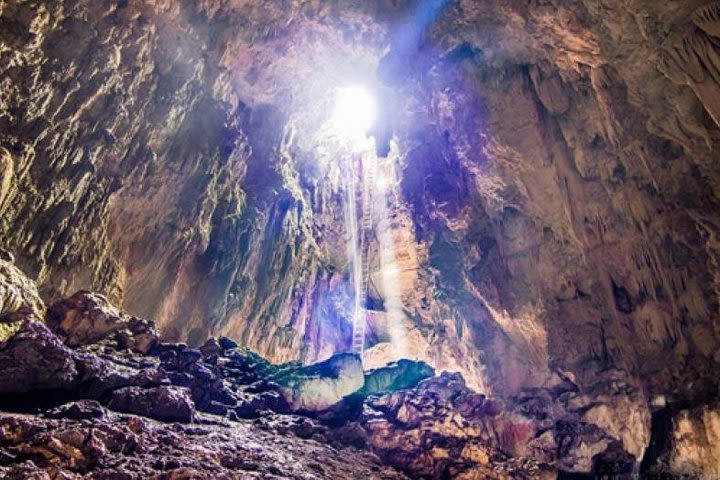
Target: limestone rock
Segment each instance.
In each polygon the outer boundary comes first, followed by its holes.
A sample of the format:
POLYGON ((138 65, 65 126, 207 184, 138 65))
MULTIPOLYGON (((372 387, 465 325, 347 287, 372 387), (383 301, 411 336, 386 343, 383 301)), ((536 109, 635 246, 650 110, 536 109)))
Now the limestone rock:
MULTIPOLYGON (((1 6, 0 119, 0 241, 51 303, 82 289, 106 292, 109 300, 134 315, 155 320, 167 339, 199 347, 209 336, 229 335, 276 362, 313 362, 346 350, 351 339, 353 286, 348 271, 345 181, 351 172, 324 135, 332 93, 348 72, 377 72, 383 103, 382 145, 392 134, 394 147, 380 168, 389 210, 376 218, 368 263, 373 286, 369 355, 385 360, 406 357, 426 361, 438 370, 459 371, 479 391, 507 395, 544 384, 556 369, 572 373, 583 386, 605 367, 621 369, 647 386, 649 396, 676 393, 714 378, 720 337, 713 319, 718 301, 717 242, 719 226, 717 2, 578 1, 514 2, 437 2, 425 28, 412 28, 413 2, 340 2, 332 8, 269 2, 133 3, 44 2, 41 9, 26 0, 1 6), (399 42, 395 32, 410 28, 407 42, 399 42)), ((139 343, 122 329, 117 332, 124 347, 139 343)))
POLYGON ((227 480, 241 478, 329 478, 343 480, 366 478, 373 480, 407 480, 407 476, 389 467, 380 465, 369 453, 346 448, 340 457, 334 448, 312 440, 306 440, 289 432, 282 434, 250 424, 204 426, 162 423, 146 418, 109 412, 107 417, 96 417, 79 420, 71 418, 50 419, 36 416, 0 414, 0 430, 4 433, 0 442, 0 477, 7 479, 72 479, 78 477, 78 469, 86 476, 117 479, 138 478, 210 478, 227 480))
POLYGON ((195 415, 195 406, 191 399, 189 390, 183 388, 166 386, 149 388, 133 387, 122 388, 113 392, 108 406, 113 409, 150 417, 165 421, 172 421, 191 422, 195 415))
POLYGON ((107 410, 96 400, 81 400, 63 405, 48 411, 45 415, 50 418, 65 418, 77 420, 92 419, 103 419, 107 417, 107 410))
POLYGON ((38 321, 43 321, 45 307, 38 293, 35 283, 26 276, 13 263, 13 258, 10 253, 3 250, 0 256, 0 341, 5 340, 18 330, 23 320, 38 321))
POLYGON ((621 442, 625 450, 634 456, 637 462, 641 460, 650 442, 651 414, 647 400, 643 392, 639 388, 623 382, 622 378, 611 378, 599 376, 594 385, 581 394, 571 394, 567 396, 568 409, 578 413, 583 421, 596 425, 612 437, 621 442))
POLYGON ((10 339, 0 344, 0 366, 2 364, 3 380, 0 384, 0 393, 17 393, 57 389, 70 389, 75 385, 79 374, 72 351, 67 348, 45 325, 27 320, 22 326, 10 339))
POLYGON ((589 473, 605 472, 612 475, 626 475, 632 473, 639 459, 609 432, 594 424, 588 423, 568 409, 562 395, 554 397, 551 391, 540 389, 526 392, 505 402, 487 398, 468 389, 460 375, 444 373, 437 377, 423 381, 415 388, 368 399, 361 421, 367 433, 367 441, 376 453, 387 462, 420 475, 436 476, 450 468, 468 474, 475 469, 497 470, 499 466, 488 460, 499 455, 528 462, 532 469, 561 470, 568 472, 589 473))
POLYGON ((74 347, 95 343, 117 333, 121 339, 121 346, 128 347, 141 353, 147 353, 158 340, 158 334, 152 323, 135 317, 128 317, 115 308, 103 295, 86 291, 79 291, 69 298, 61 300, 49 307, 47 314, 48 326, 66 341, 67 345, 74 347), (123 334, 123 330, 129 330, 128 336, 123 334))
POLYGON ((658 453, 658 462, 654 467, 657 472, 667 471, 673 475, 695 477, 711 477, 720 475, 720 411, 716 404, 678 411, 671 419, 669 431, 659 431, 658 434, 666 436, 655 439, 659 444, 665 446, 665 450, 658 453))
POLYGON ((339 354, 323 362, 307 366, 290 367, 273 377, 280 386, 280 391, 291 408, 296 411, 320 411, 325 410, 341 401, 345 397, 358 391, 363 387, 364 379, 362 364, 358 355, 350 354, 339 354))
MULTIPOLYGON (((311 363, 347 350, 351 341, 356 290, 348 248, 347 211, 363 211, 348 187, 361 176, 327 127, 333 92, 354 75, 382 83, 382 119, 374 137, 383 155, 373 193, 380 197, 366 243, 370 320, 366 341, 370 358, 424 360, 438 371, 460 371, 468 385, 497 401, 466 392, 457 378, 426 384, 423 391, 384 398, 390 413, 413 422, 431 422, 411 409, 414 397, 437 401, 468 414, 500 439, 489 445, 452 439, 452 448, 425 451, 417 466, 429 472, 448 466, 454 475, 472 475, 444 458, 451 452, 481 465, 489 447, 586 471, 597 459, 626 467, 625 453, 639 458, 649 438, 646 398, 665 396, 694 409, 717 397, 720 336, 717 319, 720 300, 720 73, 717 1, 585 0, 427 2, 427 11, 408 1, 279 2, 245 0, 182 2, 0 0, 0 245, 0 292, 0 340, 5 340, 25 320, 41 320, 43 308, 38 292, 51 304, 80 290, 106 292, 108 301, 139 317, 155 319, 168 341, 186 343, 157 355, 153 326, 115 316, 94 293, 65 304, 53 321, 79 350, 71 355, 86 396, 99 397, 134 382, 186 385, 198 407, 257 417, 266 407, 289 408, 271 377, 277 369, 250 355, 193 350, 211 336, 228 335, 275 362, 311 363), (609 371, 625 372, 600 389, 595 380, 609 371), (559 392, 552 384, 561 373, 574 390, 559 392), (131 349, 153 357, 140 360, 131 349)), ((296 407, 327 405, 363 382, 353 372, 351 386, 325 374, 288 381, 283 390, 296 407)), ((72 376, 68 355, 38 333, 36 345, 23 344, 21 356, 47 354, 58 361, 56 373, 42 373, 44 359, 6 367, 36 379, 22 389, 65 384, 72 376)), ((412 462, 417 450, 399 451, 398 462, 412 462)), ((191 475, 170 461, 167 475, 191 475)), ((33 465, 16 466, 21 477, 33 465)))

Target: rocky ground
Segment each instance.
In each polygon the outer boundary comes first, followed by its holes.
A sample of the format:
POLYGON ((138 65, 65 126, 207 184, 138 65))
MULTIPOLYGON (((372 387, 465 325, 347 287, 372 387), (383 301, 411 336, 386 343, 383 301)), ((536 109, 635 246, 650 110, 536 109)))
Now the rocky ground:
MULTIPOLYGON (((348 479, 457 478, 465 479, 554 478, 561 474, 624 477, 638 472, 648 445, 654 445, 643 467, 645 472, 696 471, 710 474, 717 448, 717 409, 706 406, 702 411, 685 411, 651 433, 651 412, 645 397, 618 371, 604 371, 592 387, 581 389, 568 378, 558 377, 554 384, 505 398, 489 398, 468 388, 460 374, 444 372, 438 375, 425 363, 405 360, 364 373, 358 355, 340 354, 316 365, 270 363, 226 337, 211 339, 198 349, 161 341, 152 322, 123 314, 99 294, 82 291, 41 311, 42 301, 19 308, 10 301, 22 291, 7 288, 0 297, 4 321, 13 326, 14 335, 0 345, 3 379, 0 389, 0 476, 11 479, 256 478, 348 479)), ((2 270, 16 279, 12 285, 33 284, 8 262, 0 259, 2 270)))

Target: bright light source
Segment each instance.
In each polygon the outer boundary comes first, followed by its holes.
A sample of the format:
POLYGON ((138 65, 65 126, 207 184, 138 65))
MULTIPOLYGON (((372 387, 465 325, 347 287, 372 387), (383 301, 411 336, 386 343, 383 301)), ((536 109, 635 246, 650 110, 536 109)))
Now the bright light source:
POLYGON ((369 129, 372 127, 376 119, 376 105, 375 100, 369 91, 364 88, 355 86, 357 87, 346 87, 337 90, 335 101, 335 107, 332 119, 333 127, 339 136, 346 140, 353 141, 361 141, 365 139, 369 129))
POLYGON ((389 173, 385 171, 378 171, 376 174, 376 185, 382 192, 390 186, 392 181, 389 173))

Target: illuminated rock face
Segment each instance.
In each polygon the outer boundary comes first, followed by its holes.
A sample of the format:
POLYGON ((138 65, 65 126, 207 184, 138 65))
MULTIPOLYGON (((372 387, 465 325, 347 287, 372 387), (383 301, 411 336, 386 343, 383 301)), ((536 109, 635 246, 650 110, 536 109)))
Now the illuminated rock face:
POLYGON ((0 246, 13 252, 21 269, 36 279, 46 302, 86 288, 101 292, 133 314, 155 320, 166 339, 182 339, 199 346, 209 335, 227 335, 275 360, 321 360, 349 346, 353 286, 349 281, 342 181, 353 173, 350 155, 321 136, 332 89, 383 67, 381 119, 396 138, 382 172, 388 172, 386 209, 370 249, 373 283, 368 360, 374 367, 399 355, 424 359, 438 369, 461 370, 471 386, 499 394, 513 394, 523 387, 549 385, 561 374, 587 386, 600 369, 620 369, 647 393, 692 400, 715 387, 718 344, 718 231, 720 227, 717 106, 716 2, 634 2, 582 0, 567 2, 456 1, 446 6, 416 49, 406 18, 419 18, 413 2, 350 2, 289 5, 278 1, 67 2, 3 2, 0 7, 0 246), (392 249, 395 274, 384 256, 392 249))

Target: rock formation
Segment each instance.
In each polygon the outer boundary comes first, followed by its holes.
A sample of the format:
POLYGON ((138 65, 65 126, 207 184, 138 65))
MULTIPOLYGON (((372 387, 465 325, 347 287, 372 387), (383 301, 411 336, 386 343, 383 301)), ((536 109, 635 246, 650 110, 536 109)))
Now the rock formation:
MULTIPOLYGON (((327 132, 334 91, 348 83, 371 84, 380 99, 382 117, 372 131, 380 165, 369 265, 367 369, 405 358, 425 361, 436 371, 460 372, 469 389, 503 401, 508 416, 529 391, 553 411, 544 419, 533 418, 522 434, 539 449, 530 452, 468 432, 443 431, 430 439, 452 444, 445 450, 468 460, 495 455, 526 459, 544 473, 544 464, 578 473, 611 465, 688 474, 713 473, 720 337, 720 155, 720 3, 716 1, 515 0, 390 0, 316 2, 267 0, 111 0, 0 1, 0 340, 0 367, 16 380, 0 388, 25 400, 41 389, 62 393, 65 400, 96 400, 127 412, 150 409, 161 393, 177 410, 167 418, 194 419, 188 400, 203 414, 264 418, 257 405, 271 404, 281 413, 304 406, 315 419, 357 413, 358 399, 329 404, 362 387, 386 389, 393 384, 391 368, 362 383, 359 366, 336 356, 350 346, 355 292, 347 250, 347 178, 357 178, 357 157, 327 132), (327 361, 355 372, 348 384, 299 364, 327 361), (260 383, 236 396, 233 374, 260 383), (131 351, 132 361, 103 349, 131 351), (233 341, 260 354, 235 352, 233 341), (573 457, 578 448, 601 456, 573 457)), ((396 385, 400 404, 376 404, 388 423, 402 405, 428 393, 412 384, 430 374, 418 366, 417 377, 396 385)), ((433 459, 423 472, 463 474, 465 466, 433 459)), ((410 470, 406 460, 417 452, 378 450, 378 455, 410 470)), ((443 414, 432 411, 415 419, 433 426, 443 414)), ((375 441, 398 433, 381 423, 375 441)), ((417 436, 416 426, 402 426, 402 435, 417 436)), ((492 429, 477 418, 472 429, 492 429)), ((489 467, 483 475, 508 474, 489 467)))
MULTIPOLYGON (((65 315, 59 324, 48 321, 60 308, 49 308, 47 320, 64 339, 66 344, 43 324, 26 319, 15 334, 0 344, 0 360, 5 366, 0 401, 0 412, 0 473, 5 478, 59 478, 158 475, 162 478, 204 478, 211 473, 218 478, 346 478, 404 478, 402 471, 411 478, 552 478, 558 471, 620 475, 632 473, 644 452, 647 406, 632 387, 620 385, 618 374, 598 380, 596 389, 583 393, 568 380, 550 389, 532 389, 506 400, 492 399, 469 389, 459 373, 436 376, 428 365, 406 360, 363 374, 358 355, 340 354, 316 365, 272 364, 226 339, 209 342, 199 351, 182 344, 156 343, 148 353, 134 350, 120 337, 105 334, 123 324, 123 314, 107 302, 95 303, 93 317, 116 321, 88 323, 86 315, 65 315), (287 449, 284 459, 272 448, 249 449, 244 443, 270 437, 287 449), (83 332, 83 337, 97 340, 80 342, 66 332, 83 332), (339 458, 353 459, 340 465, 339 458)), ((674 470, 690 462, 702 469, 707 462, 708 441, 679 439, 683 434, 674 434, 678 440, 662 453, 674 470)), ((76 307, 99 297, 82 291, 56 305, 76 307)), ((665 468, 661 460, 653 467, 665 468)))

